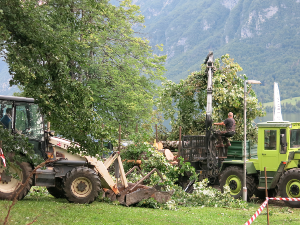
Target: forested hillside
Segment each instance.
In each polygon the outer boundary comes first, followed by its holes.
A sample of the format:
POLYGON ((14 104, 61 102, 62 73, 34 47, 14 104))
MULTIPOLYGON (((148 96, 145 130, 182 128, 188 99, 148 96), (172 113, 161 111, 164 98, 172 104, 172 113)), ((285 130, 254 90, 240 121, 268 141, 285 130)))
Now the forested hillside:
POLYGON ((300 0, 287 0, 283 1, 275 0, 203 0, 199 1, 189 0, 154 0, 150 1, 134 0, 133 2, 141 7, 141 11, 145 18, 146 29, 141 31, 150 41, 152 45, 163 43, 164 51, 158 54, 168 54, 166 66, 167 70, 166 77, 176 82, 187 77, 190 71, 199 70, 200 65, 209 51, 213 51, 217 57, 227 53, 241 65, 249 79, 256 79, 261 81, 262 85, 253 87, 261 101, 268 102, 273 100, 273 85, 274 81, 278 82, 282 99, 300 96, 298 89, 300 78, 300 60, 299 56, 300 38, 300 0))
MULTIPOLYGON (((145 29, 135 28, 140 36, 148 38, 152 46, 163 44, 164 51, 155 52, 161 55, 165 54, 168 56, 166 64, 167 71, 165 75, 169 79, 176 82, 187 77, 190 72, 200 69, 200 65, 209 51, 214 51, 214 56, 219 57, 227 53, 245 70, 240 73, 245 73, 249 79, 256 79, 261 81, 262 85, 253 85, 260 101, 269 102, 273 100, 273 82, 278 81, 282 100, 300 96, 298 89, 300 82, 300 60, 299 56, 300 44, 300 0, 287 0, 283 1, 275 0, 203 0, 199 1, 191 0, 153 0, 149 1, 139 0, 133 0, 133 3, 140 6, 141 13, 145 16, 145 29)), ((6 65, 0 61, 0 73, 1 85, 0 94, 7 93, 13 93, 15 89, 8 89, 8 82, 9 78, 6 65)), ((111 0, 112 4, 117 4, 118 0, 111 0)))

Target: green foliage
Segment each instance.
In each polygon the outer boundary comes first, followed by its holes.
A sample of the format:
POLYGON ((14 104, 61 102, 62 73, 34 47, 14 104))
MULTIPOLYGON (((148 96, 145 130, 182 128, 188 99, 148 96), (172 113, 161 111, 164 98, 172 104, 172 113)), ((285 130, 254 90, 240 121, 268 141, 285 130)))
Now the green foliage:
POLYGON ((34 153, 33 147, 32 144, 28 143, 28 138, 22 135, 17 134, 13 135, 12 136, 11 131, 0 126, 0 135, 2 143, 2 149, 5 157, 7 161, 7 170, 9 166, 13 161, 16 162, 24 162, 22 161, 28 162, 36 166, 40 164, 40 163, 44 161, 41 157, 34 153))
MULTIPOLYGON (((132 167, 133 165, 125 161, 132 159, 142 159, 142 163, 141 167, 144 174, 150 172, 153 168, 157 168, 162 174, 165 181, 162 183, 160 178, 156 172, 148 179, 147 183, 149 186, 153 186, 157 184, 165 185, 166 190, 175 190, 171 200, 165 204, 161 204, 151 198, 146 200, 142 200, 138 205, 139 206, 149 208, 162 208, 171 210, 175 210, 180 207, 197 206, 220 207, 239 208, 246 208, 247 203, 235 199, 231 197, 229 187, 222 193, 219 191, 208 186, 208 181, 204 180, 201 182, 196 182, 194 185, 194 190, 192 194, 187 193, 180 187, 176 184, 179 177, 185 175, 185 173, 191 173, 190 180, 197 180, 199 178, 194 169, 189 162, 184 162, 183 158, 179 157, 179 165, 177 166, 171 165, 166 159, 164 155, 156 150, 149 144, 145 142, 139 141, 136 139, 133 144, 129 145, 126 149, 122 150, 121 156, 124 161, 124 165, 125 171, 132 167), (137 151, 137 145, 140 149, 144 149, 141 151, 137 151), (136 155, 140 154, 140 156, 136 155)), ((128 177, 129 181, 134 183, 141 179, 141 175, 133 175, 128 177)))
POLYGON ((33 186, 33 188, 32 186, 29 192, 26 196, 29 197, 35 197, 36 199, 40 199, 38 198, 43 197, 50 196, 49 192, 47 191, 46 187, 37 186, 33 186))
POLYGON ((128 136, 129 143, 128 147, 125 148, 125 150, 122 150, 121 153, 122 158, 127 159, 135 159, 133 160, 141 159, 146 153, 151 146, 147 141, 151 140, 151 135, 145 130, 143 130, 136 133, 134 133, 128 136))
POLYGON ((161 203, 160 205, 155 199, 151 198, 148 199, 144 200, 143 200, 138 203, 137 206, 142 207, 148 208, 152 208, 156 209, 160 208, 161 203))
MULTIPOLYGON (((23 1, 15 0, 2 0, 0 4, 0 27, 2 35, 0 39, 2 54, 9 65, 9 72, 13 77, 10 84, 24 87, 23 96, 34 97, 47 121, 51 121, 51 128, 64 137, 80 144, 81 148, 86 150, 89 155, 99 154, 99 146, 93 141, 103 139, 110 140, 117 136, 117 125, 121 124, 129 133, 137 123, 150 123, 153 103, 156 86, 153 81, 161 78, 164 70, 163 63, 166 57, 154 55, 146 39, 136 37, 132 27, 138 27, 143 21, 143 16, 139 14, 138 7, 132 4, 130 0, 124 0, 117 7, 110 4, 108 0, 100 1, 84 0, 80 1, 68 0, 64 1, 54 0, 38 2, 34 0, 23 1)), ((76 147, 69 149, 74 152, 80 152, 76 147)))
MULTIPOLYGON (((158 169, 162 174, 162 175, 165 180, 162 184, 172 186, 178 181, 179 176, 184 176, 184 173, 187 172, 191 174, 190 180, 197 179, 197 175, 194 168, 189 162, 184 162, 180 156, 179 161, 179 166, 175 166, 170 164, 166 159, 163 153, 156 151, 153 146, 147 142, 141 136, 137 134, 133 140, 133 143, 121 151, 121 157, 124 161, 123 165, 126 172, 133 167, 134 163, 127 162, 127 160, 137 159, 141 159, 142 163, 141 167, 144 174, 146 174, 154 168, 158 169)), ((152 186, 157 184, 161 184, 161 179, 157 173, 154 173, 150 178, 150 185, 152 186)), ((138 175, 132 177, 132 182, 136 182, 142 176, 138 175)))
MULTIPOLYGON (((205 72, 206 65, 203 64, 201 71, 191 73, 186 80, 181 80, 179 84, 169 81, 163 83, 164 88, 159 100, 159 109, 163 112, 166 119, 170 118, 173 131, 172 139, 178 139, 178 128, 182 125, 182 133, 186 135, 197 135, 202 134, 205 130, 205 113, 207 90, 207 76, 205 72)), ((244 122, 243 118, 244 106, 244 79, 247 79, 246 75, 240 76, 237 73, 243 69, 235 62, 229 58, 229 55, 225 55, 220 58, 215 60, 215 72, 213 75, 213 120, 216 122, 222 121, 227 118, 228 112, 233 112, 236 123, 236 133, 233 140, 243 140, 243 128, 244 122)), ((259 104, 255 94, 250 85, 246 85, 249 93, 247 96, 247 129, 248 139, 256 140, 256 130, 251 122, 257 117, 261 117, 264 115, 261 104, 259 104)))
POLYGON ((187 193, 180 187, 176 186, 172 187, 176 190, 172 196, 171 200, 163 204, 158 203, 158 202, 151 198, 146 200, 139 202, 138 206, 149 208, 161 208, 169 210, 177 210, 182 207, 195 207, 199 206, 204 207, 220 207, 227 208, 244 209, 248 207, 248 204, 240 199, 234 199, 230 194, 230 190, 229 186, 225 187, 224 193, 222 193, 218 190, 214 188, 208 186, 208 180, 206 179, 202 181, 194 183, 194 189, 193 193, 187 193))
POLYGON ((202 181, 195 183, 193 193, 190 194, 185 192, 181 189, 177 188, 173 196, 171 201, 166 203, 166 208, 174 210, 178 207, 182 206, 186 207, 190 206, 215 207, 242 208, 247 208, 247 203, 239 199, 234 199, 230 194, 230 189, 228 186, 224 188, 224 193, 222 193, 218 190, 214 188, 208 186, 208 180, 206 179, 202 181))

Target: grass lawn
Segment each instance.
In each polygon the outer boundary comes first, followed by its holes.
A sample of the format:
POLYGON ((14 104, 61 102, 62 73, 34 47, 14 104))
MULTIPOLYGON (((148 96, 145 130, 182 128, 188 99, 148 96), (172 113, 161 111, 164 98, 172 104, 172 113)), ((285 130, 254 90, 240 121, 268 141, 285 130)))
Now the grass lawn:
MULTIPOLYGON (((244 224, 256 211, 261 204, 255 204, 249 203, 249 209, 237 209, 198 207, 181 208, 176 211, 132 207, 128 207, 96 201, 92 204, 86 205, 73 204, 69 203, 64 199, 56 199, 50 196, 44 197, 38 197, 30 196, 19 202, 14 206, 9 219, 9 224, 27 224, 31 222, 37 217, 37 221, 32 224, 58 225, 63 224, 208 224, 212 225, 217 224, 244 224)), ((300 209, 293 209, 282 206, 269 206, 270 216, 270 224, 300 224, 300 209)), ((6 215, 8 207, 12 202, 4 201, 0 201, 0 223, 2 224, 6 215)), ((267 224, 266 207, 264 210, 252 224, 267 224)))

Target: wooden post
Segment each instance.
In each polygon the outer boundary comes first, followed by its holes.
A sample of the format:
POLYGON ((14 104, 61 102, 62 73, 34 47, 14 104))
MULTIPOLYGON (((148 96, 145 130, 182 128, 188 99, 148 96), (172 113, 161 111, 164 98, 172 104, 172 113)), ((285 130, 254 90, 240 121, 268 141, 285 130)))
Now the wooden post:
POLYGON ((181 125, 179 128, 179 138, 178 151, 178 158, 180 156, 181 144, 181 125))
POLYGON ((121 124, 119 124, 119 140, 118 151, 120 151, 121 139, 121 124))
POLYGON ((158 142, 158 138, 157 129, 157 124, 155 125, 156 133, 156 144, 158 142))
MULTIPOLYGON (((265 177, 265 192, 267 198, 268 196, 267 181, 267 176, 266 167, 264 167, 265 177)), ((269 225, 269 215, 268 202, 267 203, 267 224, 269 225)))

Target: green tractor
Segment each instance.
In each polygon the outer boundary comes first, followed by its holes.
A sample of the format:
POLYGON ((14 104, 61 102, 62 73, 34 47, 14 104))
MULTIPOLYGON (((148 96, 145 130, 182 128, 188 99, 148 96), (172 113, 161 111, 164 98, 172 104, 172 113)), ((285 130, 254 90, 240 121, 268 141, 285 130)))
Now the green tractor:
MULTIPOLYGON (((258 123, 258 144, 248 148, 246 165, 247 179, 247 194, 249 198, 254 194, 264 194, 266 185, 264 168, 266 167, 267 175, 267 187, 270 192, 285 198, 300 198, 300 170, 299 166, 300 154, 300 123, 282 122, 267 122, 263 123, 258 123)), ((232 156, 230 146, 228 152, 228 157, 221 163, 219 181, 222 189, 225 184, 229 185, 231 195, 237 198, 242 195, 243 167, 244 162, 241 160, 234 160, 229 158, 232 156)), ((300 207, 300 202, 296 202, 286 201, 286 204, 291 207, 300 207)))
MULTIPOLYGON (((271 195, 279 195, 286 198, 300 198, 300 123, 282 122, 272 122, 258 123, 258 144, 252 144, 247 141, 246 172, 247 199, 249 200, 254 194, 258 196, 264 196, 266 186, 264 169, 266 166, 267 178, 267 188, 271 195)), ((212 127, 212 78, 214 70, 213 65, 214 61, 212 51, 205 59, 207 78, 206 134, 201 136, 183 136, 180 153, 186 162, 190 162, 195 168, 199 175, 199 181, 207 177, 212 185, 219 183, 222 191, 225 185, 230 186, 230 194, 235 198, 240 198, 243 193, 244 162, 243 157, 243 143, 231 141, 231 147, 216 147, 217 138, 212 127)), ((186 191, 190 191, 193 182, 188 183, 188 174, 180 180, 181 185, 186 191)), ((300 207, 300 201, 286 201, 287 205, 293 207, 300 207)))

